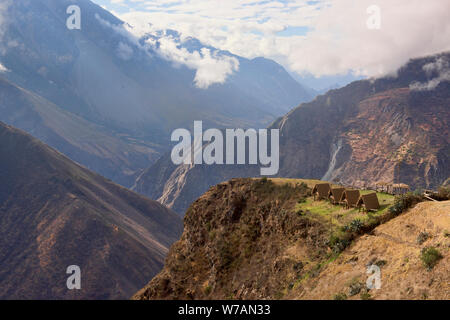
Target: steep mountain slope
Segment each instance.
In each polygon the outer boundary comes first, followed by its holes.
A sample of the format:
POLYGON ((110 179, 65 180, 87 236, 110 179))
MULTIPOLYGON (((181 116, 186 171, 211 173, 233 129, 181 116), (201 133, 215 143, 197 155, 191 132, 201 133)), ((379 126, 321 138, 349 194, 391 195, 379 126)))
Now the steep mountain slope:
POLYGON ((147 144, 123 137, 118 137, 112 132, 103 127, 90 123, 82 118, 62 109, 34 93, 25 90, 0 77, 0 120, 15 127, 26 131, 42 141, 63 153, 73 160, 85 165, 90 169, 125 186, 131 186, 139 173, 151 163, 155 162, 159 154, 156 150, 163 149, 155 145, 147 144))
MULTIPOLYGON (((397 72, 396 76, 354 82, 343 88, 330 91, 311 102, 303 104, 272 124, 270 129, 280 129, 280 177, 311 178, 339 181, 343 184, 357 186, 374 185, 378 182, 405 183, 414 188, 435 188, 450 177, 450 83, 446 75, 450 72, 450 52, 434 56, 412 60, 397 72), (421 85, 433 85, 426 90, 418 90, 421 85)), ((187 209, 188 205, 214 184, 233 178, 258 176, 258 167, 187 165, 177 167, 170 164, 170 157, 166 156, 142 174, 136 182, 135 190, 167 204, 181 214, 187 209)))
POLYGON ((335 261, 326 266, 317 278, 307 282, 290 293, 286 298, 301 299, 331 299, 335 294, 343 293, 353 299, 361 297, 358 295, 351 296, 351 285, 360 282, 365 283, 368 276, 367 272, 367 265, 377 261, 381 268, 381 288, 377 290, 370 290, 370 298, 391 300, 404 299, 450 299, 450 261, 449 252, 450 240, 448 232, 450 228, 450 201, 440 203, 428 202, 419 204, 408 212, 375 229, 372 234, 364 235, 359 239, 335 261), (443 257, 432 270, 426 270, 420 258, 422 249, 433 246, 438 249, 443 257), (426 235, 424 242, 419 241, 421 235, 426 235))
MULTIPOLYGON (((24 0, 11 2, 8 11, 10 18, 3 35, 5 46, 0 62, 10 71, 5 74, 8 79, 22 87, 37 93, 46 99, 93 122, 103 124, 108 128, 156 143, 167 143, 170 139, 170 133, 174 128, 191 127, 194 120, 203 120, 205 126, 220 127, 235 125, 241 127, 264 126, 300 101, 310 100, 311 96, 281 67, 273 62, 263 59, 248 60, 239 58, 243 69, 236 70, 223 84, 217 83, 205 88, 195 87, 196 71, 165 57, 145 42, 146 38, 138 39, 123 27, 123 22, 89 0, 24 0), (70 30, 66 29, 67 7, 74 4, 80 6, 82 21, 81 30, 70 30)), ((237 56, 214 49, 217 59, 226 61, 237 56)))
POLYGON ((169 246, 178 238, 182 228, 181 222, 175 213, 160 204, 133 193, 76 164, 61 154, 19 130, 0 122, 0 299, 108 299, 127 298, 160 270, 169 246), (81 290, 68 290, 66 286, 66 268, 70 265, 78 265, 81 269, 81 290))
POLYGON ((185 228, 181 239, 171 247, 164 269, 141 290, 134 295, 135 299, 333 299, 336 294, 345 293, 351 298, 400 299, 448 299, 449 267, 449 202, 433 203, 420 203, 408 213, 393 218, 382 211, 369 216, 354 210, 345 210, 345 214, 332 215, 329 211, 313 210, 314 206, 322 203, 311 201, 310 190, 301 180, 286 180, 236 179, 213 187, 190 206, 185 217, 185 228), (366 265, 380 265, 382 286, 380 290, 365 291, 366 265), (437 247, 443 257, 429 272, 421 263, 420 251, 429 246, 437 247), (360 232, 367 234, 355 236, 353 243, 349 244, 351 229, 342 230, 342 223, 347 226, 357 219, 362 223, 360 232), (416 240, 422 233, 426 232, 428 238, 419 244, 416 240), (309 202, 310 210, 300 210, 298 206, 309 202), (343 245, 345 238, 347 249, 343 245), (348 293, 353 284, 352 293, 348 293), (386 220, 385 224, 376 225, 386 220))

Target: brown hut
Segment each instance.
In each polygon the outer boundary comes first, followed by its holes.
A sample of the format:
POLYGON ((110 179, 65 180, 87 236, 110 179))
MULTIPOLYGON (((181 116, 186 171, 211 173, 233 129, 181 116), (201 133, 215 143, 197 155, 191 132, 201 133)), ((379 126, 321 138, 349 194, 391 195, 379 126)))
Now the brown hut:
POLYGON ((315 200, 327 199, 328 197, 329 192, 331 189, 331 187, 329 183, 320 183, 315 185, 312 191, 314 197, 314 201, 315 200))
POLYGON ((376 193, 369 193, 371 194, 361 195, 357 203, 357 205, 360 210, 362 209, 367 212, 372 210, 376 211, 376 210, 380 209, 380 206, 378 198, 376 193))
POLYGON ((345 190, 342 194, 340 201, 340 204, 342 204, 348 209, 352 207, 356 207, 357 204, 360 197, 360 191, 358 190, 345 190))
POLYGON ((332 204, 339 204, 340 200, 342 195, 345 190, 345 188, 341 187, 339 188, 333 188, 329 191, 328 196, 332 204))

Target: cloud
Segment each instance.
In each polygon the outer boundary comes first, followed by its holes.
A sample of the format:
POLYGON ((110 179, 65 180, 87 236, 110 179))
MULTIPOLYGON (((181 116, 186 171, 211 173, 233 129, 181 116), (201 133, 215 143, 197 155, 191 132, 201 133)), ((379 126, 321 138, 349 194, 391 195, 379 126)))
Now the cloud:
POLYGON ((190 52, 185 48, 171 36, 158 39, 155 49, 162 58, 172 62, 176 65, 184 65, 191 69, 196 70, 194 82, 197 87, 202 89, 206 89, 213 84, 218 83, 224 83, 228 76, 239 69, 239 62, 236 58, 219 54, 215 51, 211 52, 211 49, 203 48, 199 51, 190 52))
POLYGON ((249 58, 260 56, 274 59, 292 71, 299 73, 310 73, 317 76, 345 74, 351 72, 357 75, 378 76, 393 72, 411 58, 450 50, 450 4, 449 0, 439 1, 407 0, 323 0, 319 1, 293 0, 280 1, 272 0, 176 0, 135 0, 129 12, 117 15, 122 19, 133 25, 147 25, 151 22, 151 28, 165 29, 170 28, 181 32, 182 37, 194 37, 206 44, 249 58), (367 20, 372 16, 366 10, 374 4, 381 9, 381 28, 373 31, 367 27, 367 20))
POLYGON ((128 24, 118 25, 113 25, 96 14, 96 19, 104 26, 110 28, 127 39, 129 44, 120 41, 116 50, 118 57, 124 60, 130 60, 134 52, 132 46, 144 51, 151 57, 155 53, 162 58, 173 63, 176 66, 184 66, 196 71, 193 81, 196 87, 202 89, 206 89, 215 84, 221 84, 225 82, 227 78, 235 72, 239 70, 239 61, 233 57, 221 54, 216 50, 211 50, 207 48, 190 51, 183 47, 184 40, 153 29, 147 25, 144 29, 138 26, 132 27, 128 24), (143 45, 139 40, 145 35, 150 36, 143 45))
POLYGON ((429 91, 433 90, 438 87, 439 84, 444 81, 450 81, 450 62, 443 57, 439 57, 433 62, 427 64, 423 66, 423 69, 429 77, 434 77, 425 83, 415 82, 410 85, 410 90, 423 91, 429 91))
POLYGON ((130 60, 133 55, 134 51, 128 44, 121 42, 120 42, 117 48, 117 54, 119 58, 125 60, 125 61, 130 60))
POLYGON ((0 64, 0 73, 5 73, 10 71, 1 63, 0 64))
POLYGON ((4 46, 4 36, 9 23, 8 14, 8 9, 11 4, 11 0, 6 0, 0 3, 0 54, 4 54, 7 47, 4 46))

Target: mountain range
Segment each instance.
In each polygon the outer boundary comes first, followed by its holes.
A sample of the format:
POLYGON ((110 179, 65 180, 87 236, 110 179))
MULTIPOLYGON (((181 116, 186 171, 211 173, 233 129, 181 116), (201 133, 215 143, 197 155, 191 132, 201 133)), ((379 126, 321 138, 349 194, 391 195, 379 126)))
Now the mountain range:
MULTIPOLYGON (((374 187, 378 183, 406 183, 413 190, 419 188, 438 188, 450 175, 450 141, 449 126, 450 84, 448 76, 450 68, 450 52, 411 60, 394 75, 375 79, 357 81, 337 90, 332 90, 310 102, 302 104, 274 122, 268 129, 280 129, 280 169, 277 176, 291 178, 312 178, 338 182, 346 186, 361 187, 374 187)), ((135 190, 170 207, 182 215, 189 205, 212 186, 232 178, 259 176, 259 168, 255 166, 235 165, 173 165, 168 153, 136 180, 135 190)))
MULTIPOLYGON (((0 120, 28 131, 38 133, 37 137, 88 167, 125 186, 131 186, 139 173, 156 161, 157 156, 169 150, 171 132, 177 128, 191 128, 194 120, 203 120, 205 127, 223 128, 228 126, 247 127, 263 127, 302 101, 313 99, 311 92, 299 84, 279 64, 263 58, 247 59, 203 45, 196 39, 177 44, 173 50, 197 57, 196 66, 181 64, 169 56, 171 52, 161 51, 163 41, 179 41, 174 33, 134 35, 132 28, 99 6, 88 0, 23 0, 6 2, 8 19, 3 19, 0 63, 3 67, 0 76, 12 86, 2 86, 3 91, 9 88, 20 88, 25 95, 32 94, 39 104, 66 114, 66 118, 82 118, 77 130, 63 134, 53 126, 50 132, 46 126, 42 127, 37 122, 54 122, 49 115, 41 112, 38 120, 17 111, 22 107, 19 100, 10 99, 1 103, 8 112, 0 113, 0 120), (66 27, 67 9, 71 4, 80 6, 82 23, 80 30, 70 30, 66 27), (227 77, 216 83, 216 72, 223 71, 227 77), (97 144, 101 139, 110 141, 104 150, 97 144), (212 65, 211 69, 204 69, 208 64, 212 65), (6 115, 14 113, 14 119, 6 115), (76 134, 78 143, 73 141, 76 134), (155 43, 152 47, 149 38, 155 43)), ((65 121, 58 121, 59 129, 66 127, 65 121)))
MULTIPOLYGON (((357 277, 362 276, 366 262, 387 261, 386 273, 394 279, 403 267, 414 270, 407 275, 408 284, 418 278, 425 288, 393 281, 380 298, 417 298, 426 293, 436 298, 449 296, 439 284, 448 280, 448 224, 445 218, 449 202, 422 204, 410 215, 397 218, 360 237, 352 251, 343 252, 342 259, 330 260, 336 244, 331 240, 354 220, 375 218, 355 210, 348 214, 339 208, 332 212, 330 221, 310 207, 312 183, 320 180, 361 189, 396 183, 408 184, 411 189, 436 189, 450 178, 450 52, 412 59, 394 74, 352 82, 344 87, 317 92, 299 83, 278 63, 262 57, 248 59, 184 36, 175 30, 139 30, 89 0, 3 0, 0 22, 0 299, 128 299, 187 299, 210 298, 231 299, 322 298, 331 293, 327 286, 334 276, 333 293, 348 289, 348 265, 359 267, 357 277), (175 165, 171 158, 171 131, 181 128, 192 130, 195 119, 203 121, 203 129, 250 128, 278 129, 280 134, 280 170, 274 179, 252 179, 261 175, 259 165, 175 165), (441 249, 445 257, 433 272, 423 276, 418 249, 426 249, 412 240, 425 228, 432 238, 425 240, 441 249), (80 6, 81 30, 66 28, 67 8, 72 5, 80 6), (67 289, 67 266, 80 266, 82 289, 67 289), (390 245, 401 251, 384 255, 390 245)), ((394 204, 394 196, 383 194, 381 216, 394 204)), ((336 76, 337 88, 354 76, 336 76)), ((328 88, 332 83, 318 81, 315 85, 328 88)))

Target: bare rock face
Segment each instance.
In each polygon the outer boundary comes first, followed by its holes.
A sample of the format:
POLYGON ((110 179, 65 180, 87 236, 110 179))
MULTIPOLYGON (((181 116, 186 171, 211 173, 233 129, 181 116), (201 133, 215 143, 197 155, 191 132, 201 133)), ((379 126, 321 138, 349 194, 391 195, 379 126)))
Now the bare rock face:
POLYGON ((300 198, 304 197, 309 191, 306 185, 278 186, 271 182, 258 179, 236 179, 213 187, 190 207, 185 217, 185 228, 181 239, 172 246, 163 271, 132 298, 137 299, 225 299, 230 297, 240 299, 260 299, 276 297, 287 281, 294 281, 303 271, 301 260, 307 259, 316 260, 327 253, 327 227, 318 221, 312 221, 298 214, 290 212, 300 198))
POLYGON ((169 247, 180 236, 182 229, 181 219, 171 210, 156 202, 125 189, 73 162, 61 154, 21 131, 0 122, 0 299, 127 299, 161 269, 169 247), (71 264, 81 267, 81 290, 68 290, 66 270, 71 264))
MULTIPOLYGON (((312 178, 339 182, 357 187, 374 186, 377 182, 406 183, 413 188, 434 188, 442 184, 450 175, 450 136, 449 132, 450 112, 450 82, 443 80, 435 87, 423 90, 424 85, 439 78, 443 70, 432 70, 437 61, 450 61, 450 52, 430 57, 413 60, 399 70, 396 76, 372 80, 356 81, 343 88, 330 91, 311 102, 303 104, 276 121, 270 128, 280 128, 280 170, 278 176, 296 178, 312 178)), ((255 168, 243 166, 185 166, 177 167, 170 164, 170 158, 166 157, 142 174, 137 181, 135 190, 167 204, 180 214, 184 213, 190 203, 213 185, 232 178, 257 176, 260 172, 255 168)))

